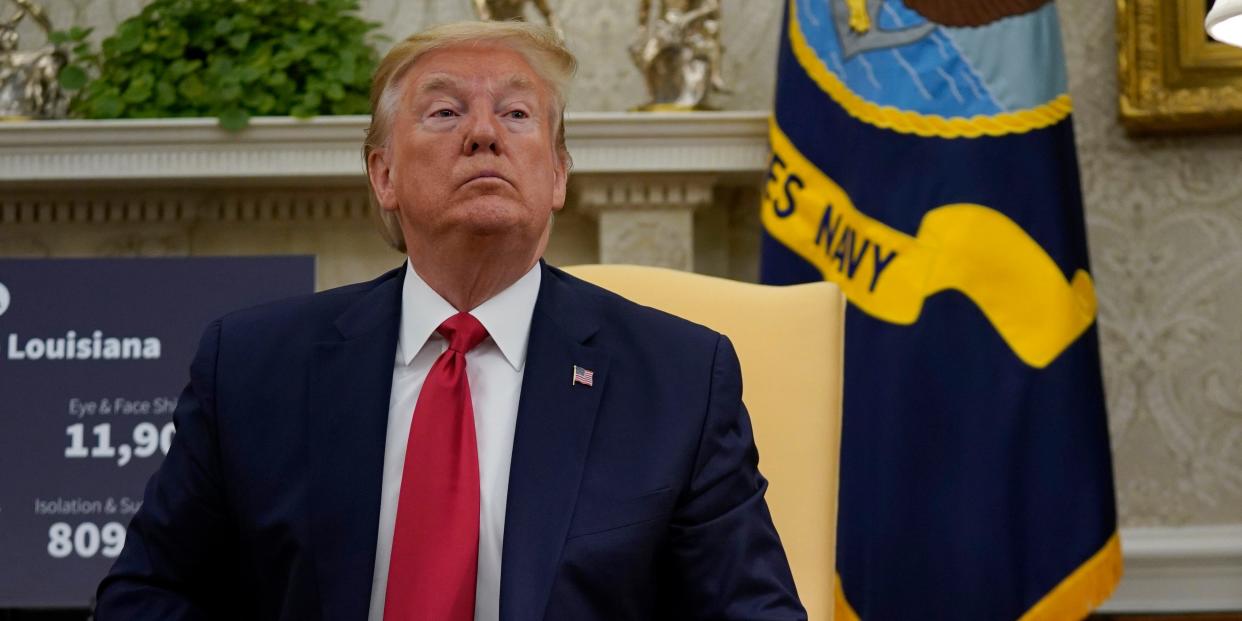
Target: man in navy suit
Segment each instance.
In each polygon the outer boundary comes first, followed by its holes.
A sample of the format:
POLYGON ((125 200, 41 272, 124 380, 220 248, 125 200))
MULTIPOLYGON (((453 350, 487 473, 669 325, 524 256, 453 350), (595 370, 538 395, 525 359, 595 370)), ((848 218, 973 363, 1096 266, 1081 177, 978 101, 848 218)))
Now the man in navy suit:
POLYGON ((381 63, 372 85, 372 119, 364 149, 372 196, 390 243, 409 257, 404 265, 376 280, 234 313, 207 328, 175 415, 178 434, 130 527, 125 549, 98 590, 97 619, 119 619, 355 619, 386 620, 804 619, 785 556, 767 510, 735 353, 723 335, 620 298, 542 263, 553 213, 563 207, 570 163, 563 132, 564 89, 576 62, 550 29, 518 23, 470 23, 441 26, 398 43, 381 63))

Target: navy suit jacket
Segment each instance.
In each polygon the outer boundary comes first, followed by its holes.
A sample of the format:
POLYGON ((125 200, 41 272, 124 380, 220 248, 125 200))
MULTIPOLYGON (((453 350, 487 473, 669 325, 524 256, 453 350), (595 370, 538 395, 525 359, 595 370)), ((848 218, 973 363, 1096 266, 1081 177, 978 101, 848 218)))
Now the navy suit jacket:
MULTIPOLYGON (((767 507, 748 416, 741 402, 740 370, 732 345, 721 334, 625 300, 543 264, 542 280, 533 316, 513 449, 503 548, 500 614, 502 621, 622 619, 805 619, 767 507), (594 371, 594 386, 571 383, 574 365, 594 371)), ((399 321, 404 268, 369 282, 241 311, 217 320, 206 330, 174 417, 177 431, 172 449, 147 488, 143 506, 133 519, 123 552, 98 590, 97 620, 214 619, 364 620, 367 616, 375 555, 388 407, 399 321)))

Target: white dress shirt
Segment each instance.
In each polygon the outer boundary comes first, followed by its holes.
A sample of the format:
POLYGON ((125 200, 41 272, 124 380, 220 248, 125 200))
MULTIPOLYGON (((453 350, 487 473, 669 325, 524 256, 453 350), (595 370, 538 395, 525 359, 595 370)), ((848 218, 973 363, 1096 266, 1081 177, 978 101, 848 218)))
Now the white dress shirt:
MULTIPOLYGON (((537 263, 517 282, 469 312, 484 325, 489 335, 467 355, 467 373, 475 421, 480 473, 480 531, 475 613, 476 621, 498 621, 503 535, 511 456, 532 314, 542 275, 537 263)), ((377 543, 369 613, 369 621, 382 621, 399 494, 412 415, 421 387, 434 361, 447 348, 447 341, 435 331, 441 323, 458 312, 419 277, 408 260, 403 287, 399 335, 393 374, 385 447, 377 543)))

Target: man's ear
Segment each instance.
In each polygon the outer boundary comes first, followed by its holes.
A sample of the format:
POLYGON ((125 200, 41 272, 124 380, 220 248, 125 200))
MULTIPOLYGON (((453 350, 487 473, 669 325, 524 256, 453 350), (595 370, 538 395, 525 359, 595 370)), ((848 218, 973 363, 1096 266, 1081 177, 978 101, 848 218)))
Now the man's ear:
POLYGON ((554 173, 552 203, 552 209, 554 212, 562 209, 565 204, 567 193, 567 179, 570 166, 567 154, 557 153, 553 155, 555 159, 554 166, 554 173))
POLYGON ((389 163, 387 149, 379 148, 369 152, 367 160, 367 171, 372 190, 380 204, 381 208, 387 211, 394 211, 398 209, 392 177, 392 168, 389 163))

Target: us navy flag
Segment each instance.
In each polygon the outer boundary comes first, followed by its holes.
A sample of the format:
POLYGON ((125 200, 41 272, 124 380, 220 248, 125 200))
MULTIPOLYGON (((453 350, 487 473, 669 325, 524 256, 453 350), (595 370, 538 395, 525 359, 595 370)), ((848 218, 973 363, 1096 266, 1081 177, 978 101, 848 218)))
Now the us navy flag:
POLYGON ((1065 72, 1055 6, 1048 0, 787 0, 771 139, 773 153, 762 208, 764 234, 761 279, 774 285, 826 278, 840 285, 850 302, 846 322, 845 403, 839 513, 837 619, 942 619, 1081 619, 1110 594, 1122 571, 1098 351, 1095 288, 1090 275, 1065 72))

